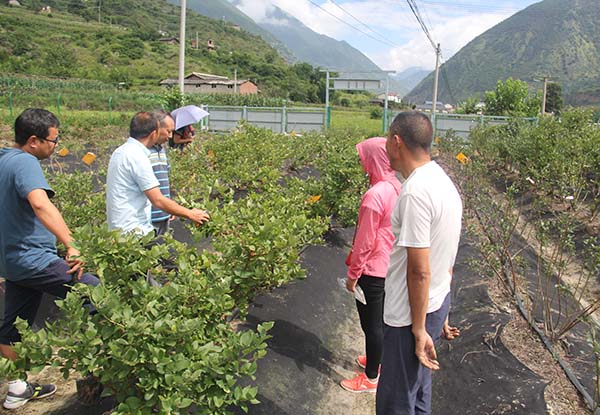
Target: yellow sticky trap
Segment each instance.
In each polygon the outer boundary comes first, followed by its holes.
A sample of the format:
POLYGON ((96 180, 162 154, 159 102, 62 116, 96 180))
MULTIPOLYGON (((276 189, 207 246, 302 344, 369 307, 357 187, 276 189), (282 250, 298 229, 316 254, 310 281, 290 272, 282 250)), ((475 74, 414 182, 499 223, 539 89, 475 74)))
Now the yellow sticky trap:
POLYGON ((294 137, 296 137, 297 134, 296 133, 293 129, 289 134, 289 136, 294 137))
POLYGON ((456 159, 462 164, 466 164, 469 160, 467 156, 461 152, 457 154, 456 159))
POLYGON ((97 156, 93 153, 89 152, 82 158, 82 160, 85 164, 89 166, 95 161, 96 157, 97 156))
POLYGON ((441 138, 439 137, 435 137, 434 142, 437 145, 439 145, 441 141, 441 138))
POLYGON ((311 196, 306 199, 306 203, 313 204, 317 202, 321 199, 321 195, 314 195, 316 196, 311 196))
POLYGON ((64 157, 68 155, 69 154, 69 150, 66 148, 61 148, 63 149, 59 150, 57 154, 61 157, 64 157))
POLYGON ((215 155, 214 151, 209 149, 207 153, 208 158, 212 161, 213 159, 214 161, 215 155))

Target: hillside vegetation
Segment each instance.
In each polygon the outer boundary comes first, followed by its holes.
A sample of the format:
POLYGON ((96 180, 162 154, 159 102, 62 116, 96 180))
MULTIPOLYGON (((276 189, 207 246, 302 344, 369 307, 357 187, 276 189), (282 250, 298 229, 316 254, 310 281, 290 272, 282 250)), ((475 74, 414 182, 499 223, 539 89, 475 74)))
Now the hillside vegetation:
MULTIPOLYGON (((471 41, 444 65, 450 89, 440 74, 440 99, 444 102, 460 102, 476 94, 481 96, 484 91, 494 89, 496 82, 510 77, 522 80, 541 89, 543 83, 535 81, 547 76, 562 85, 566 104, 575 105, 600 104, 600 3, 596 0, 546 0, 532 5, 502 22, 471 41)), ((430 73, 407 97, 415 103, 431 98, 433 77, 430 73)))
MULTIPOLYGON (((159 91, 158 82, 162 79, 177 76, 179 45, 158 41, 163 36, 179 36, 179 9, 163 0, 104 0, 102 4, 98 24, 98 6, 85 1, 59 0, 44 2, 52 7, 52 14, 39 14, 39 1, 24 1, 21 8, 7 7, 4 2, 0 7, 0 72, 98 80, 115 84, 122 82, 137 89, 159 91)), ((257 83, 263 93, 297 101, 316 102, 320 101, 319 81, 323 76, 308 64, 288 65, 275 50, 258 36, 234 28, 226 22, 214 20, 188 11, 187 26, 188 37, 195 38, 198 31, 200 46, 212 38, 217 48, 213 52, 204 47, 196 49, 186 48, 186 72, 207 72, 233 77, 234 67, 238 72, 238 78, 250 79, 257 83)))

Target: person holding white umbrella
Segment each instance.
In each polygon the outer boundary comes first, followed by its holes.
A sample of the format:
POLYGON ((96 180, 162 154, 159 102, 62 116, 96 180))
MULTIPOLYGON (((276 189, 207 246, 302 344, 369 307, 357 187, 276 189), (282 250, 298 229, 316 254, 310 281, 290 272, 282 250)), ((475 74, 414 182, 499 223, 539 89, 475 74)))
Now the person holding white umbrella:
POLYGON ((181 150, 191 142, 194 140, 195 132, 192 124, 193 124, 198 122, 209 114, 208 112, 195 105, 186 105, 188 106, 181 107, 172 111, 171 115, 175 121, 175 130, 172 137, 169 141, 170 148, 176 148, 181 150))

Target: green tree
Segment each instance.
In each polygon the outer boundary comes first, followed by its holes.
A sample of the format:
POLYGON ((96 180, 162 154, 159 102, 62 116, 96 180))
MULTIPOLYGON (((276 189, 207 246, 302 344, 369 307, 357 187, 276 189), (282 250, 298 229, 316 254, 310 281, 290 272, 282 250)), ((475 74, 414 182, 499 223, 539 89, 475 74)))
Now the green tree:
POLYGON ((546 112, 551 113, 558 115, 563 108, 562 89, 561 85, 558 83, 552 82, 547 85, 546 102, 546 112))
POLYGON ((466 114, 476 114, 479 110, 478 106, 477 105, 480 101, 480 97, 476 95, 475 96, 469 97, 466 101, 461 104, 457 110, 457 113, 466 114))
POLYGON ((541 104, 540 98, 537 94, 533 97, 530 96, 527 83, 517 79, 509 78, 504 82, 498 80, 495 91, 486 91, 485 96, 485 112, 487 115, 508 116, 522 117, 524 116, 533 117, 538 114, 541 104))

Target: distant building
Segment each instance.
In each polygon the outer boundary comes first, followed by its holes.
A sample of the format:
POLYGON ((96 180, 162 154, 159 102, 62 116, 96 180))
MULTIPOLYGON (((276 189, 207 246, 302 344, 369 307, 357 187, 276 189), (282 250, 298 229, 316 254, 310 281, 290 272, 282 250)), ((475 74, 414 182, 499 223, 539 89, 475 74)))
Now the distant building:
POLYGON ((9 0, 8 2, 8 6, 15 7, 21 6, 21 5, 18 0, 9 0))
MULTIPOLYGON (((239 80, 235 81, 223 76, 211 74, 193 72, 184 78, 184 93, 215 93, 232 94, 236 92, 243 95, 248 94, 256 94, 259 92, 256 84, 248 80, 239 80)), ((178 79, 164 79, 159 84, 168 88, 178 85, 178 79)))
POLYGON ((172 44, 174 45, 179 44, 179 39, 176 37, 162 37, 164 38, 160 38, 159 41, 165 43, 172 44))
POLYGON ((216 48, 216 47, 212 39, 208 39, 207 42, 207 49, 210 50, 215 50, 216 48))
POLYGON ((40 9, 40 13, 45 14, 51 14, 52 12, 51 7, 49 6, 43 6, 41 10, 40 9))
POLYGON ((238 31, 241 31, 241 26, 234 24, 229 26, 231 27, 231 28, 238 31))
MULTIPOLYGON (((447 113, 453 111, 454 107, 450 104, 444 104, 441 102, 437 102, 436 105, 436 112, 443 112, 447 113)), ((427 101, 423 104, 417 105, 415 109, 418 111, 431 112, 433 107, 433 105, 432 101, 427 101)))
MULTIPOLYGON (((402 103, 401 102, 401 98, 398 94, 389 92, 391 93, 388 93, 388 102, 402 103)), ((385 99, 386 94, 384 93, 377 95, 377 98, 381 100, 382 101, 386 100, 385 99)))

